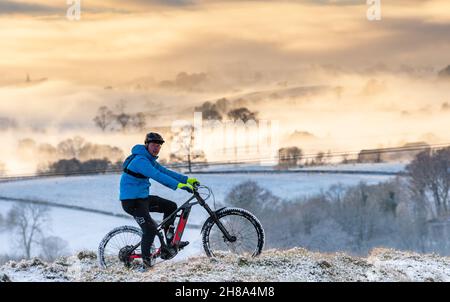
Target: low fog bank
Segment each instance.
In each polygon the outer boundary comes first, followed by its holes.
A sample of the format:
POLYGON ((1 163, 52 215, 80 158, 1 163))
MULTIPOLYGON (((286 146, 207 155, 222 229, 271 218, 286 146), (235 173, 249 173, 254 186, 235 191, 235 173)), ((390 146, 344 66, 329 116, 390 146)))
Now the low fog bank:
MULTIPOLYGON (((396 147, 415 142, 424 142, 430 144, 449 143, 448 122, 450 115, 450 91, 449 78, 444 69, 402 66, 398 68, 388 67, 380 64, 360 71, 349 71, 333 66, 310 66, 283 71, 245 71, 238 69, 221 73, 217 71, 193 72, 180 72, 171 78, 157 79, 147 76, 125 81, 117 85, 92 86, 28 76, 22 82, 0 86, 0 133, 5 144, 0 153, 7 174, 35 173, 39 159, 28 160, 18 156, 18 148, 21 140, 32 139, 38 144, 51 144, 56 146, 59 142, 79 136, 90 142, 120 148, 125 156, 134 144, 141 143, 146 132, 157 131, 163 133, 170 143, 175 134, 170 128, 176 120, 194 121, 194 111, 201 111, 205 120, 219 117, 220 123, 234 118, 233 110, 246 109, 258 123, 263 120, 279 122, 279 127, 275 136, 279 148, 296 146, 307 154, 334 152, 356 152, 362 149, 396 147), (226 104, 222 111, 214 112, 220 104, 226 104)), ((240 159, 233 154, 231 158, 227 155, 220 156, 212 143, 217 134, 204 135, 206 160, 211 161, 240 159)), ((236 138, 237 143, 220 148, 243 149, 247 143, 245 138, 236 138)), ((160 156, 170 161, 171 148, 169 143, 160 156)), ((248 158, 259 158, 264 156, 255 152, 248 158)))

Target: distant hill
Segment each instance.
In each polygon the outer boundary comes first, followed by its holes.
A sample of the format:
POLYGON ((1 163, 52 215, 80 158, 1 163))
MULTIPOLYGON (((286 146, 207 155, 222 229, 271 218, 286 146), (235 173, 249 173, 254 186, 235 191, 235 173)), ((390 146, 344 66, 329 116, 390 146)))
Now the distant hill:
POLYGON ((311 133, 306 131, 299 131, 295 130, 292 134, 289 135, 289 139, 292 140, 313 140, 317 139, 317 137, 311 133))
POLYGON ((441 78, 449 78, 450 80, 450 65, 448 65, 448 66, 440 71, 439 70, 438 76, 441 78))

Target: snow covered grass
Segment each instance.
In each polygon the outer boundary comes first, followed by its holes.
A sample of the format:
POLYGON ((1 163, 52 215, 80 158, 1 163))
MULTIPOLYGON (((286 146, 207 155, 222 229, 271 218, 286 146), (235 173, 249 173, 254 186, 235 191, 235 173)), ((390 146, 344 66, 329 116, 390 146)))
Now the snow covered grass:
POLYGON ((374 249, 367 258, 353 257, 343 253, 327 254, 313 252, 300 248, 295 248, 288 250, 266 250, 257 258, 228 255, 215 258, 208 258, 204 256, 196 256, 179 262, 169 261, 158 264, 148 271, 143 273, 135 269, 118 268, 107 270, 100 269, 95 258, 95 253, 86 252, 78 255, 59 259, 53 263, 44 263, 38 259, 16 262, 11 261, 0 268, 0 278, 16 281, 93 281, 97 282, 112 281, 184 281, 188 282, 241 281, 245 282, 290 281, 327 281, 336 282, 373 281, 450 281, 450 257, 442 257, 432 254, 420 254, 409 252, 403 252, 387 249, 374 249))

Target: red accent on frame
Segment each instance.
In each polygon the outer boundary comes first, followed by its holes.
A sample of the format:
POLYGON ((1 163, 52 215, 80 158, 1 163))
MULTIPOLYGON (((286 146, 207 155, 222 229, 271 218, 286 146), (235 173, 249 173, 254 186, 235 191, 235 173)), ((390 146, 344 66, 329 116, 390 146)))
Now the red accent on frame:
POLYGON ((155 253, 152 254, 151 257, 154 257, 160 254, 161 250, 162 249, 158 248, 155 253))
MULTIPOLYGON (((142 258, 142 255, 140 254, 133 254, 128 257, 131 259, 138 259, 142 258)), ((154 257, 160 254, 160 248, 158 248, 155 253, 152 254, 151 257, 154 257)))
POLYGON ((172 240, 172 244, 174 245, 179 242, 184 231, 187 221, 187 219, 183 218, 184 211, 181 215, 180 220, 178 224, 177 229, 175 233, 174 239, 172 240))

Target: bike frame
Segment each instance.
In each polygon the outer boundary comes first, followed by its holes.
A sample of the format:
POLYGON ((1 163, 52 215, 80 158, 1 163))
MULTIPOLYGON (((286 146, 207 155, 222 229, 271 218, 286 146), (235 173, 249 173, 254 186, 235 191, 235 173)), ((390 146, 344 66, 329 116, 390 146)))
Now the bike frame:
MULTIPOLYGON (((197 188, 194 188, 193 196, 192 196, 159 224, 157 228, 157 235, 161 243, 161 247, 150 256, 154 258, 158 257, 161 253, 161 248, 167 248, 167 244, 164 238, 162 231, 167 224, 174 216, 180 218, 178 224, 177 224, 175 233, 171 243, 172 246, 177 247, 180 242, 186 226, 190 213, 192 206, 199 204, 204 208, 213 219, 219 228, 223 233, 226 239, 233 243, 236 239, 236 237, 230 235, 218 218, 215 211, 214 212, 200 195, 197 190, 197 188), (194 198, 197 201, 191 202, 194 198), (178 215, 179 211, 181 213, 178 215)), ((129 258, 134 259, 141 258, 141 254, 132 254, 129 258)), ((138 248, 141 243, 140 242, 133 247, 133 251, 138 248)))

